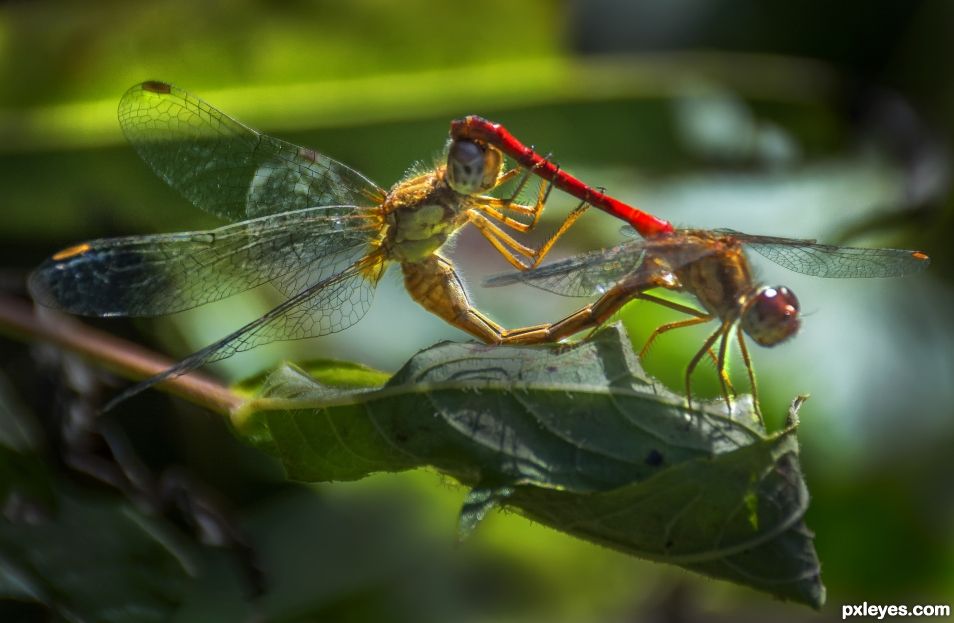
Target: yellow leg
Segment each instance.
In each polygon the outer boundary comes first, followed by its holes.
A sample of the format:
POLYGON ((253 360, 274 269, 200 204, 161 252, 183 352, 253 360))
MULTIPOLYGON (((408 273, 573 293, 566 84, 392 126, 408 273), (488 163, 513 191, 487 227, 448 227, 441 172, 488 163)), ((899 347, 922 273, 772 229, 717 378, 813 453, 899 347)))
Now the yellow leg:
POLYGON ((688 408, 692 409, 691 388, 691 377, 693 372, 701 359, 711 348, 715 341, 725 333, 729 329, 731 325, 728 321, 724 321, 717 330, 708 337, 701 348, 693 357, 688 364, 685 376, 685 385, 688 408))
POLYGON ((525 270, 530 267, 516 256, 515 252, 526 257, 531 257, 535 250, 520 243, 511 237, 481 213, 471 209, 466 213, 469 220, 512 266, 520 270, 525 270))
POLYGON ((657 338, 661 335, 672 330, 704 323, 713 320, 711 316, 705 315, 674 322, 667 323, 656 328, 650 336, 640 351, 639 358, 643 359, 657 338))
POLYGON ((754 369, 747 346, 745 342, 744 335, 741 329, 737 328, 737 338, 744 364, 746 368, 748 377, 750 382, 750 386, 753 398, 754 408, 760 422, 764 424, 764 420, 761 412, 756 380, 754 369))
POLYGON ((588 328, 596 328, 603 324, 634 297, 634 286, 624 283, 615 286, 602 295, 599 299, 557 322, 515 329, 504 332, 502 342, 508 344, 534 344, 560 341, 588 328))
POLYGON ((730 384, 726 382, 728 375, 726 368, 727 355, 729 335, 732 328, 723 333, 720 343, 718 358, 716 364, 720 382, 720 390, 725 401, 731 413, 732 403, 729 390, 730 384))
POLYGON ((532 206, 526 206, 515 202, 516 197, 520 190, 526 182, 526 176, 515 193, 510 199, 503 199, 482 195, 471 198, 472 207, 479 210, 499 222, 521 233, 525 233, 529 231, 538 223, 552 188, 552 183, 540 183, 536 203, 532 206), (531 216, 531 223, 526 223, 505 215, 503 210, 507 210, 522 214, 531 216))
POLYGON ((495 181, 491 189, 496 188, 504 184, 520 173, 523 169, 520 167, 515 167, 503 173, 501 173, 495 181))
MULTIPOLYGON (((633 298, 649 301, 698 318, 700 324, 713 319, 714 317, 691 307, 677 303, 646 293, 642 293, 633 298)), ((674 329, 697 324, 693 321, 681 321, 681 322, 664 325, 656 329, 644 345, 639 354, 640 359, 644 358, 655 340, 664 332, 674 329)), ((726 371, 723 369, 720 375, 722 380, 733 394, 735 390, 726 371)), ((718 368, 718 360, 715 353, 709 348, 708 355, 713 362, 718 368)))
POLYGON ((504 184, 523 171, 522 178, 509 198, 505 199, 483 195, 473 197, 491 216, 522 233, 529 231, 537 222, 552 188, 552 182, 545 182, 541 179, 537 200, 534 206, 527 206, 517 203, 517 199, 528 182, 533 170, 515 167, 498 176, 490 190, 497 188, 504 184), (532 222, 528 224, 506 216, 497 208, 501 208, 532 217, 532 222))
POLYGON ((555 233, 548 238, 537 248, 530 247, 519 242, 494 223, 484 214, 476 210, 471 210, 467 212, 468 219, 509 262, 519 270, 527 270, 538 266, 546 256, 558 239, 560 239, 588 208, 588 204, 582 203, 570 213, 555 233), (514 254, 523 255, 528 261, 523 261, 514 254))

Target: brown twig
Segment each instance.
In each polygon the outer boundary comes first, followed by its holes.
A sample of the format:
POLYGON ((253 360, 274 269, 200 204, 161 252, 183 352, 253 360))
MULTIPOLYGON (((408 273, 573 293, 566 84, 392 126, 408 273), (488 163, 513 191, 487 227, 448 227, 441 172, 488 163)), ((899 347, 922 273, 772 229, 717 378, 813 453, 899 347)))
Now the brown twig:
MULTIPOLYGON (((19 340, 40 340, 48 342, 75 353, 128 379, 141 380, 157 374, 173 365, 173 361, 138 345, 93 328, 65 315, 37 308, 22 299, 0 295, 0 332, 19 340)), ((242 399, 220 383, 197 373, 189 373, 165 381, 156 387, 223 415, 229 415, 242 404, 242 399)))

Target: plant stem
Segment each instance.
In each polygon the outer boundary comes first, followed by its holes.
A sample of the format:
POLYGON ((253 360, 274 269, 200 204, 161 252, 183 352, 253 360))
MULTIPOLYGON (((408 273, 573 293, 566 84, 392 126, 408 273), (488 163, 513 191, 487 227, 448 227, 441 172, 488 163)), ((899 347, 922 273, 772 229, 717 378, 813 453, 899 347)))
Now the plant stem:
MULTIPOLYGON (((141 380, 157 374, 173 365, 174 361, 138 345, 86 325, 60 313, 33 306, 22 299, 0 295, 0 332, 19 340, 42 340, 77 354, 94 363, 131 380, 141 380)), ((219 382, 197 373, 188 373, 160 383, 156 387, 223 415, 229 415, 242 404, 243 400, 219 382)))

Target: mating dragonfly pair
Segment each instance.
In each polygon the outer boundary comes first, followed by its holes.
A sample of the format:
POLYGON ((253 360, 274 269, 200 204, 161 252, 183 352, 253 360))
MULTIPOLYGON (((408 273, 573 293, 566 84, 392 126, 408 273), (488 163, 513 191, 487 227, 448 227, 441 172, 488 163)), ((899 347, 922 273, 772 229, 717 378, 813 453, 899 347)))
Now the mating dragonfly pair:
POLYGON ((326 335, 351 327, 367 312, 377 283, 390 263, 400 265, 408 293, 423 307, 480 340, 492 344, 528 344, 558 341, 605 322, 628 301, 641 298, 687 314, 690 318, 656 328, 641 355, 662 332, 715 320, 720 324, 689 362, 685 378, 687 398, 691 402, 691 374, 707 354, 716 362, 724 400, 731 406, 731 388, 726 371, 729 341, 734 329, 754 394, 755 380, 744 334, 767 347, 793 336, 799 328, 798 301, 786 287, 769 288, 755 284, 743 248, 747 246, 788 269, 822 277, 890 277, 924 270, 930 259, 919 251, 838 247, 808 241, 749 235, 727 230, 677 230, 668 222, 619 201, 583 183, 520 142, 503 127, 474 116, 453 122, 446 162, 384 190, 354 170, 318 152, 259 133, 181 89, 154 80, 132 87, 121 99, 118 116, 126 137, 155 173, 201 209, 234 223, 211 231, 93 240, 64 249, 42 264, 30 277, 30 290, 36 302, 73 313, 96 316, 155 316, 186 310, 270 283, 287 299, 261 317, 122 393, 109 406, 160 382, 265 343, 326 335), (446 241, 465 225, 472 224, 520 272, 491 279, 488 286, 522 282, 563 295, 599 297, 562 321, 515 329, 504 329, 473 306, 453 265, 439 253, 446 241), (553 245, 591 205, 628 222, 643 238, 539 267, 553 245), (510 233, 526 233, 537 224, 553 186, 579 199, 581 203, 540 247, 529 247, 510 233), (682 291, 694 296, 703 310, 663 299, 647 291, 655 288, 682 291), (516 200, 532 175, 542 178, 532 206, 516 200), (487 195, 512 180, 517 188, 508 198, 487 195), (518 164, 505 172, 505 154, 518 164))

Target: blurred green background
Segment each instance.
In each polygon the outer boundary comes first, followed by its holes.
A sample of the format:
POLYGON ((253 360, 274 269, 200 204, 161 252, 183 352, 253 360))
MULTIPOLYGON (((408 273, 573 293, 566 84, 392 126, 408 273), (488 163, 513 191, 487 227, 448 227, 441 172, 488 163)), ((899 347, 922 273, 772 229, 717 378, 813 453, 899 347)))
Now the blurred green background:
MULTIPOLYGON (((432 164, 441 156, 450 119, 473 112, 494 119, 583 179, 682 226, 728 227, 748 232, 925 250, 934 261, 926 275, 900 280, 825 280, 796 275, 753 256, 761 280, 791 286, 807 316, 797 340, 754 353, 769 425, 778 426, 787 403, 798 393, 810 393, 800 428, 803 463, 813 498, 806 521, 815 532, 829 604, 820 616, 835 619, 844 603, 951 603, 954 599, 954 408, 954 328, 952 324, 950 148, 954 135, 954 85, 947 66, 954 53, 954 3, 939 1, 761 3, 756 0, 443 2, 366 0, 357 2, 162 0, 150 3, 37 0, 0 4, 0 286, 19 295, 28 269, 65 244, 91 237, 187 230, 217 225, 154 177, 122 139, 114 112, 123 90, 147 78, 174 82, 256 128, 322 151, 389 187, 416 163, 432 164)), ((236 441, 214 417, 152 391, 121 406, 102 431, 82 428, 98 399, 116 392, 94 370, 70 358, 5 339, 0 342, 0 422, 17 429, 43 459, 42 473, 72 500, 41 541, 26 548, 62 571, 64 594, 44 593, 45 582, 22 576, 17 552, 0 552, 0 587, 15 598, 0 603, 0 620, 45 620, 41 602, 68 604, 79 594, 111 604, 109 620, 268 621, 591 621, 816 620, 820 615, 750 591, 603 550, 510 515, 493 515, 470 542, 455 548, 452 533, 463 491, 427 471, 310 489, 284 482, 276 464, 236 441), (121 440, 147 475, 184 474, 232 517, 265 573, 265 595, 248 600, 250 579, 237 549, 203 546, 177 513, 152 512, 135 491, 124 496, 79 472, 109 473, 103 442, 121 440), (164 547, 125 548, 145 534, 164 547), (80 572, 100 556, 103 574, 80 572), (116 547, 97 546, 92 533, 116 547)), ((269 346, 222 363, 215 371, 231 381, 270 367, 282 359, 339 358, 393 371, 420 347, 465 336, 414 305, 392 274, 380 285, 372 312, 351 330, 327 338, 269 346)), ((479 235, 466 230, 451 251, 480 307, 507 327, 556 319, 581 303, 528 291, 481 289, 482 277, 508 268, 479 235)), ((148 323, 98 320, 97 326, 182 356, 268 309, 269 302, 248 296, 148 323)), ((708 327, 668 334, 646 360, 649 371, 675 386, 708 327)), ((618 221, 593 212, 557 247, 554 258, 620 241, 618 221)), ((633 303, 621 315, 637 346, 672 313, 633 303)), ((4 504, 5 519, 43 516, 44 505, 28 499, 4 504)), ((555 227, 574 201, 554 196, 539 235, 555 227)), ((694 388, 715 395, 712 366, 697 373, 694 388)))

